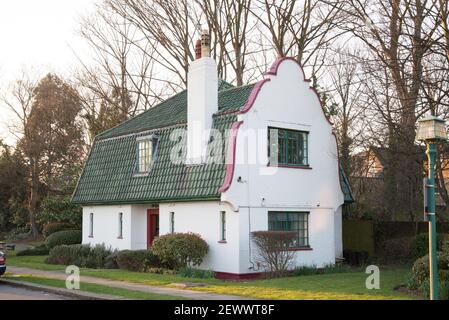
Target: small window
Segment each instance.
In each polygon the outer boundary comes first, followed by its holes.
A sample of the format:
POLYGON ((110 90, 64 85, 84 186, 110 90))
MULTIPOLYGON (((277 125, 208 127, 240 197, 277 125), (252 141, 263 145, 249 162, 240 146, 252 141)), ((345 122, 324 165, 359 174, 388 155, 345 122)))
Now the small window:
POLYGON ((226 241, 226 213, 225 211, 221 211, 220 214, 220 241, 226 241))
POLYGON ((292 247, 296 248, 300 248, 309 247, 309 241, 308 222, 309 212, 268 212, 268 229, 274 231, 293 231, 297 233, 297 237, 292 247))
POLYGON ((143 140, 138 142, 138 172, 142 173, 150 171, 149 170, 150 165, 152 158, 152 141, 150 140, 143 140))
POLYGON ((157 147, 159 139, 152 136, 150 137, 143 137, 138 139, 137 144, 137 157, 138 155, 137 164, 137 173, 145 173, 149 172, 151 165, 154 160, 156 156, 157 151, 157 147))
POLYGON ((269 128, 269 134, 268 153, 270 160, 270 164, 274 164, 277 160, 277 165, 292 166, 309 166, 308 153, 308 132, 275 128, 269 128))
POLYGON ((123 238, 123 213, 119 213, 118 218, 118 238, 123 238))
POLYGON ((93 231, 94 217, 94 213, 90 213, 89 222, 89 237, 93 237, 93 231))
POLYGON ((170 222, 169 229, 170 233, 172 233, 173 235, 175 228, 175 214, 174 212, 170 212, 170 220, 169 224, 170 222))

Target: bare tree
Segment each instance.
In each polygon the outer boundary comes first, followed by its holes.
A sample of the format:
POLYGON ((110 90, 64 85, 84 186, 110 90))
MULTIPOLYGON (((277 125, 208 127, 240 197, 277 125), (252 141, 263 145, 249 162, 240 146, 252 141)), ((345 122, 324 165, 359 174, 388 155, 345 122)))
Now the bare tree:
POLYGON ((214 52, 218 65, 219 74, 225 79, 226 77, 226 65, 230 65, 235 75, 235 81, 238 86, 242 85, 244 75, 248 44, 247 38, 251 33, 252 25, 250 12, 251 0, 240 0, 236 1, 228 0, 221 1, 217 0, 196 0, 206 18, 210 30, 216 43, 214 52))

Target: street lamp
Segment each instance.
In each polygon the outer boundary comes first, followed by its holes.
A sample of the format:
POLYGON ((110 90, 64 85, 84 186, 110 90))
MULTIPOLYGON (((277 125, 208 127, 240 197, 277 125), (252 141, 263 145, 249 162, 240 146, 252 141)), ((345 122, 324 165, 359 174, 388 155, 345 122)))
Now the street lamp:
POLYGON ((426 212, 429 223, 429 253, 430 275, 430 296, 431 300, 438 300, 438 275, 436 249, 436 228, 435 205, 435 176, 434 171, 435 167, 436 145, 439 142, 447 140, 445 121, 435 116, 431 116, 418 121, 418 127, 416 137, 417 140, 425 142, 427 145, 427 149, 426 153, 428 158, 428 178, 424 192, 426 192, 427 206, 426 212))

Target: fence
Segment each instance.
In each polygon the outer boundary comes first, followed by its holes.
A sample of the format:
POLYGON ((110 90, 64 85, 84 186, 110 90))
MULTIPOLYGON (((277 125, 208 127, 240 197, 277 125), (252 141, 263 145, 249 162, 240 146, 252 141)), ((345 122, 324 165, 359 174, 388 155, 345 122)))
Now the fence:
MULTIPOLYGON (((394 250, 398 251, 397 258, 407 258, 405 247, 410 246, 418 234, 424 233, 428 233, 428 223, 424 222, 402 222, 380 221, 354 220, 343 220, 343 247, 346 260, 352 264, 360 264, 365 262, 369 258, 385 258, 388 256, 389 260, 396 255, 394 250)), ((449 223, 444 222, 442 223, 437 223, 437 233, 449 233, 449 223)))

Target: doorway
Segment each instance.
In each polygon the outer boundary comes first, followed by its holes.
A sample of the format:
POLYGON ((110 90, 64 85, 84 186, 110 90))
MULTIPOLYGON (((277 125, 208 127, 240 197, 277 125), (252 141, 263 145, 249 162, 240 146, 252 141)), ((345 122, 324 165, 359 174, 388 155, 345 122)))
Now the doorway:
POLYGON ((156 237, 159 236, 159 209, 148 209, 147 212, 147 248, 151 248, 153 242, 156 237))

